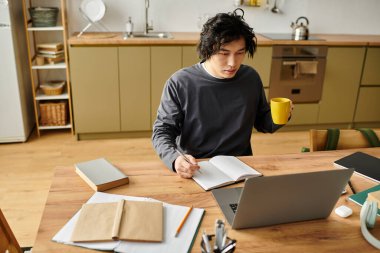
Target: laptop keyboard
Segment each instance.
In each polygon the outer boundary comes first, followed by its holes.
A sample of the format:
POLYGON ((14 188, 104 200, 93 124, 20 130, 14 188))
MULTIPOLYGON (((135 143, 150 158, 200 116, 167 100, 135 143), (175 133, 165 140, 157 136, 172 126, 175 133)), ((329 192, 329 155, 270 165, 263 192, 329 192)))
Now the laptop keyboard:
POLYGON ((233 213, 237 213, 236 212, 238 205, 239 204, 235 203, 233 204, 229 204, 233 212, 233 213))

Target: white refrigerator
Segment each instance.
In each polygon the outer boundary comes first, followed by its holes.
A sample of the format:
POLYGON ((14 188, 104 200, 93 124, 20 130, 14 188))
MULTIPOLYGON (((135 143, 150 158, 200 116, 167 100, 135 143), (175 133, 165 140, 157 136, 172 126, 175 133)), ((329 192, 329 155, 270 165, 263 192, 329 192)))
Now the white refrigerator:
POLYGON ((22 1, 18 0, 0 0, 0 143, 13 142, 25 142, 30 134, 35 124, 33 99, 28 60, 26 39, 22 8, 22 1))

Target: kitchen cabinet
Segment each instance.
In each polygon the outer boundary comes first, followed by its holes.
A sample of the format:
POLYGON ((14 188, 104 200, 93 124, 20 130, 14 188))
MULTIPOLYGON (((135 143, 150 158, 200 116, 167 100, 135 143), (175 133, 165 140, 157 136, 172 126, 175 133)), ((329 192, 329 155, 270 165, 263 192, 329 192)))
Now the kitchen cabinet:
MULTIPOLYGON (((70 47, 70 61, 75 124, 77 133, 90 136, 106 133, 114 134, 151 131, 154 122, 164 86, 168 78, 175 72, 184 67, 190 66, 199 62, 195 45, 115 45, 103 46, 75 45, 70 47)), ((294 109, 292 118, 288 125, 295 126, 315 125, 319 124, 332 125, 350 124, 354 122, 363 123, 380 121, 378 113, 372 108, 379 108, 380 87, 374 77, 369 78, 369 72, 378 72, 373 70, 374 66, 379 66, 377 53, 380 48, 370 47, 366 53, 367 47, 351 46, 334 46, 329 48, 322 97, 319 103, 312 103, 296 104, 294 109)), ((269 83, 272 55, 272 46, 260 46, 252 59, 247 57, 243 62, 253 67, 259 72, 262 79, 266 96, 268 96, 269 83)))
POLYGON ((151 125, 150 88, 150 47, 146 46, 130 46, 128 47, 119 47, 119 67, 120 103, 121 131, 146 131, 151 130, 151 125))
POLYGON ((72 90, 74 114, 75 125, 77 134, 85 133, 115 132, 120 131, 120 108, 118 66, 118 47, 70 47, 70 67, 73 71, 71 72, 72 82, 72 90))
POLYGON ((182 46, 182 67, 188 67, 200 62, 197 51, 197 47, 195 46, 182 46))
POLYGON ((182 46, 145 46, 105 47, 71 46, 70 51, 72 73, 74 116, 77 134, 93 134, 144 131, 152 131, 152 125, 155 119, 163 88, 168 78, 176 71, 182 68, 182 46))
POLYGON ((316 124, 318 119, 319 105, 310 103, 311 104, 295 104, 294 107, 292 114, 292 118, 291 119, 287 125, 307 125, 316 124))
POLYGON ((379 69, 380 65, 380 47, 371 47, 367 48, 366 58, 364 63, 363 74, 361 84, 364 85, 380 85, 380 73, 379 69))
POLYGON ((359 91, 359 93, 357 105, 355 115, 354 122, 358 123, 369 122, 367 123, 376 122, 380 122, 380 110, 379 112, 380 104, 380 87, 361 87, 359 91))
POLYGON ((152 46, 151 49, 151 125, 153 125, 157 115, 157 111, 161 98, 163 88, 168 78, 175 72, 182 68, 182 50, 181 46, 152 46))
POLYGON ((363 73, 356 108, 354 120, 355 124, 360 123, 367 127, 368 124, 380 122, 380 113, 378 109, 380 106, 380 73, 379 69, 380 63, 380 47, 368 47, 367 50, 363 68, 363 73))
MULTIPOLYGON (((184 67, 190 66, 199 62, 195 46, 137 46, 70 46, 70 52, 72 73, 74 117, 77 135, 127 132, 150 131, 155 120, 157 111, 161 98, 163 88, 168 78, 175 72, 184 67)), ((266 95, 268 95, 268 89, 272 48, 268 47, 261 47, 257 52, 254 59, 248 59, 248 63, 260 72, 265 86, 266 95)))
POLYGON ((72 79, 74 85, 73 90, 74 112, 76 129, 78 133, 105 133, 125 131, 147 131, 151 129, 150 110, 150 47, 72 47, 70 51, 71 59, 71 67, 73 68, 72 79))
POLYGON ((362 66, 364 59, 365 51, 365 47, 329 47, 327 57, 325 77, 323 88, 322 97, 319 103, 319 111, 318 124, 351 123, 353 119, 362 70, 362 66))
POLYGON ((254 54, 253 58, 248 58, 247 54, 243 63, 252 67, 258 72, 261 78, 264 87, 269 87, 269 83, 271 67, 272 57, 272 47, 270 46, 259 46, 254 54))

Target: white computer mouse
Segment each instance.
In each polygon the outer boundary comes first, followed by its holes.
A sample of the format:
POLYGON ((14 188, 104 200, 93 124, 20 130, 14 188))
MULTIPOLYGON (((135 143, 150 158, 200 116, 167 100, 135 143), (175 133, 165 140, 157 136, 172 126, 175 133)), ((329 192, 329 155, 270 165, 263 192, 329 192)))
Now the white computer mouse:
POLYGON ((339 216, 343 218, 349 217, 353 212, 352 209, 344 205, 342 205, 340 206, 335 209, 335 213, 339 216))

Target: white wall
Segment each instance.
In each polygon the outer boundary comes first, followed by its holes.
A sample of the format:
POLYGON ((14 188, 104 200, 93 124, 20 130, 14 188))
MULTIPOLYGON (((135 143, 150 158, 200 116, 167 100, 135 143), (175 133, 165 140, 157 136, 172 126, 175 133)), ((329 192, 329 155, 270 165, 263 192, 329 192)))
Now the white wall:
MULTIPOLYGON (((357 34, 375 34, 380 35, 380 0, 278 0, 278 7, 282 10, 282 14, 274 14, 264 7, 267 0, 261 0, 263 6, 259 7, 243 7, 246 13, 245 16, 246 21, 253 27, 255 32, 287 33, 291 33, 290 23, 295 20, 300 16, 306 16, 310 22, 309 28, 311 33, 357 34)), ((219 12, 228 12, 235 9, 234 0, 150 0, 149 16, 153 23, 154 31, 187 32, 195 32, 200 31, 199 24, 199 19, 205 16, 211 16, 219 12)), ((101 21, 106 27, 112 31, 124 31, 129 16, 131 16, 135 26, 134 31, 143 31, 145 7, 144 0, 103 0, 106 5, 107 10, 105 16, 101 21)), ((80 31, 87 23, 81 16, 78 9, 82 0, 67 0, 70 32, 80 31)), ((269 0, 271 7, 273 6, 274 0, 269 0)), ((89 29, 95 31, 97 29, 89 29)))

